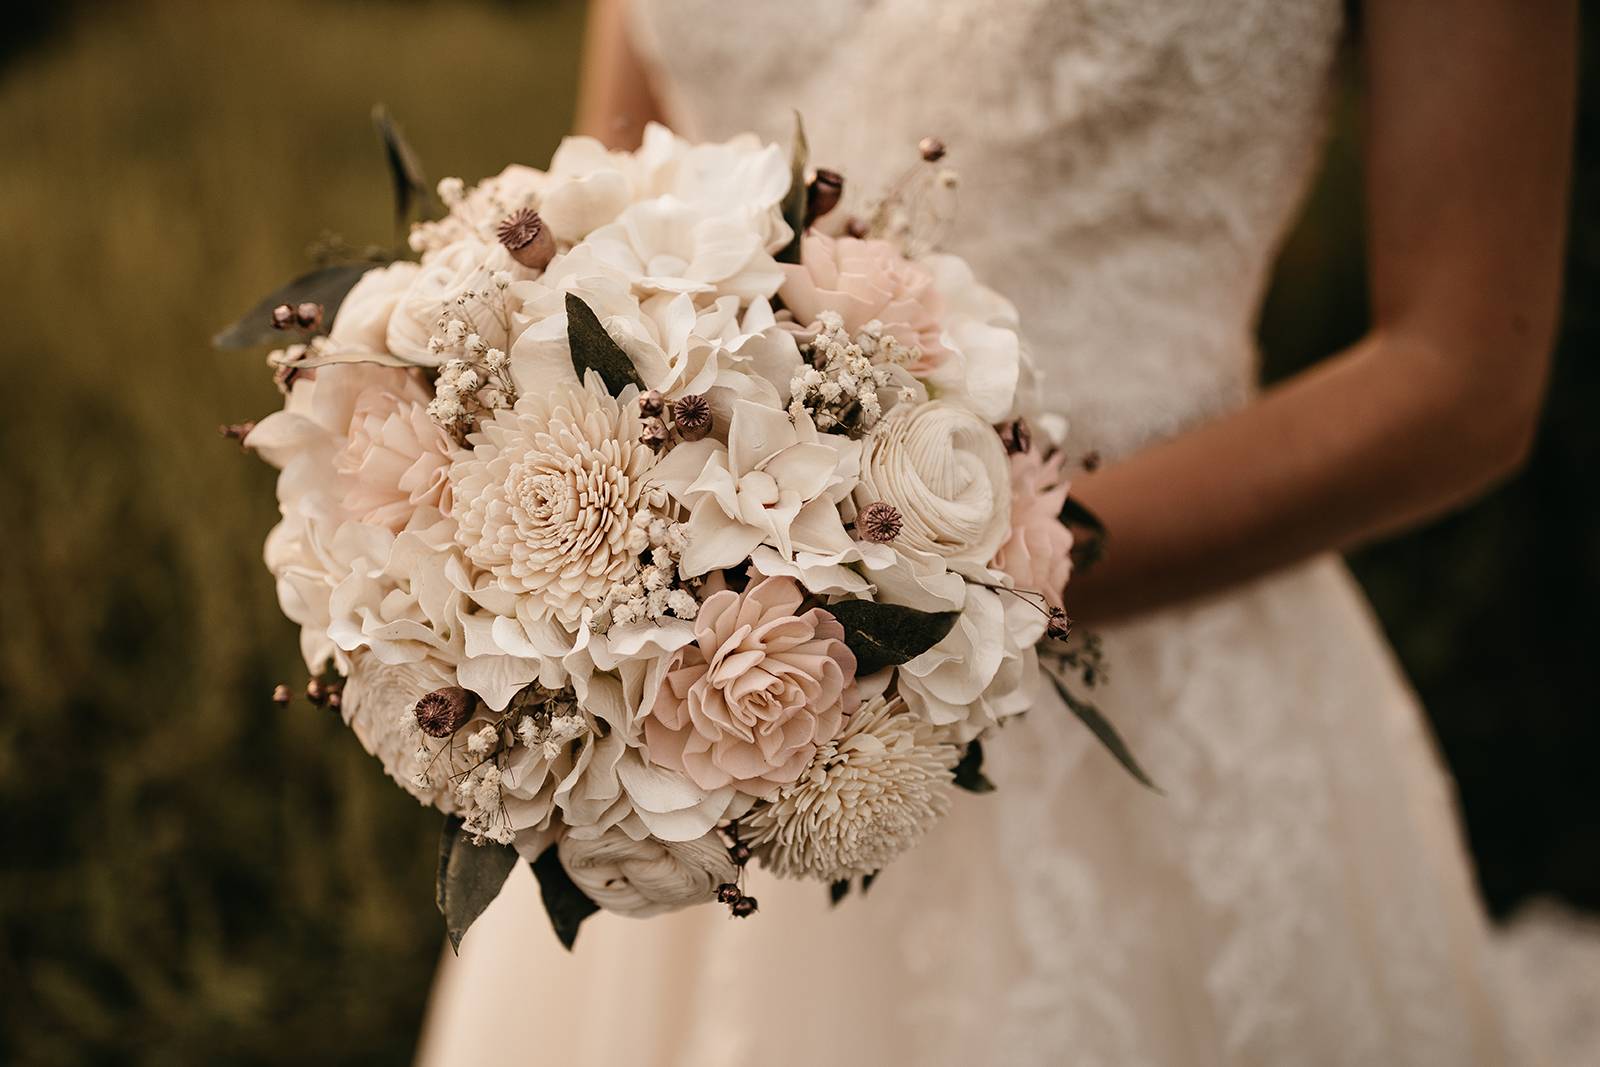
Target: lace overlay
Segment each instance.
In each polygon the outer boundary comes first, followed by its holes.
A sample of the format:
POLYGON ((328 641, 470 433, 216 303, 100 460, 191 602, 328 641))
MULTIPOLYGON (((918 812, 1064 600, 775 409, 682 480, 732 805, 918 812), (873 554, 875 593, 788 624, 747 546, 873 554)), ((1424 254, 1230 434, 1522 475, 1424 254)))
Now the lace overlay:
MULTIPOLYGON (((711 907, 643 923, 596 916, 568 959, 549 932, 528 876, 520 872, 443 974, 422 1061, 437 1064, 501 1062, 508 1041, 534 1041, 531 1063, 739 1064, 1464 1065, 1506 1062, 1486 930, 1456 826, 1452 795, 1414 701, 1361 597, 1337 560, 1328 559, 1105 634, 1112 677, 1100 700, 1167 793, 1157 797, 1132 783, 1050 693, 987 746, 998 793, 959 800, 949 820, 861 896, 830 910, 822 886, 753 879, 762 914, 742 923, 711 907), (493 1023, 526 1015, 567 1020, 555 1034, 493 1023)), ((1073 447, 1120 454, 1245 403, 1255 383, 1254 323, 1273 253, 1316 162, 1327 76, 1341 27, 1338 0, 836 0, 799 3, 637 0, 633 27, 678 127, 692 136, 721 137, 746 128, 786 138, 794 108, 805 114, 815 161, 847 174, 846 210, 909 164, 920 136, 942 136, 962 180, 964 209, 948 244, 1017 304, 1055 409, 1069 415, 1073 447)))

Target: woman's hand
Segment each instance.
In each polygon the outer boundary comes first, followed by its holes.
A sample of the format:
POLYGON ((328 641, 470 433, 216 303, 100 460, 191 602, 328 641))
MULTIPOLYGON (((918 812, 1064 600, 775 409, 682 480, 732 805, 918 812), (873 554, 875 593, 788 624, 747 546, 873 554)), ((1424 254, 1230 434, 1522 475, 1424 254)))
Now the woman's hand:
POLYGON ((1363 8, 1369 266, 1375 322, 1362 342, 1274 389, 1244 410, 1076 481, 1073 492, 1103 519, 1109 531, 1105 558, 1070 584, 1066 605, 1075 617, 1102 622, 1215 590, 1324 551, 1346 549, 1462 504, 1519 467, 1530 449, 1538 418, 1558 312, 1575 89, 1576 5, 1572 0, 1462 0, 1442 7, 1427 0, 1373 0, 1363 8))

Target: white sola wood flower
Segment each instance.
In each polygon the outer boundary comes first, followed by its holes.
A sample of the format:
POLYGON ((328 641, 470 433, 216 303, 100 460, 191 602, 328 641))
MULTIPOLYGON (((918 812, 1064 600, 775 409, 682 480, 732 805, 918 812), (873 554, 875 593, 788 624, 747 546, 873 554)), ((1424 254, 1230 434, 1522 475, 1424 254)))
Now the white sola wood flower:
POLYGON ((867 583, 843 565, 864 559, 884 566, 893 554, 879 545, 854 541, 846 531, 838 508, 856 483, 861 445, 838 435, 820 435, 803 410, 793 419, 784 411, 740 400, 733 402, 727 446, 710 439, 676 446, 656 469, 655 478, 691 510, 681 570, 689 577, 740 564, 748 557, 760 573, 798 577, 812 591, 862 591, 867 583))
POLYGON ((642 918, 713 900, 717 886, 736 881, 738 872, 726 848, 714 832, 682 843, 653 839, 635 840, 614 828, 594 840, 563 836, 557 852, 564 868, 585 894, 606 910, 638 918, 642 918))
POLYGON ((783 788, 772 803, 756 807, 742 823, 745 840, 764 865, 782 877, 819 879, 830 882, 875 872, 915 844, 947 810, 958 751, 934 725, 907 711, 900 699, 879 697, 861 706, 838 737, 819 747, 806 772, 793 784, 783 788))
POLYGON ((552 616, 570 626, 576 623, 584 606, 600 600, 611 586, 629 573, 648 542, 635 518, 666 499, 647 479, 656 457, 639 439, 641 429, 635 390, 631 386, 615 399, 607 394, 598 376, 591 373, 583 385, 560 385, 522 397, 513 410, 500 410, 469 438, 472 454, 459 458, 451 470, 459 543, 473 563, 492 574, 505 593, 530 597, 536 617, 552 616))

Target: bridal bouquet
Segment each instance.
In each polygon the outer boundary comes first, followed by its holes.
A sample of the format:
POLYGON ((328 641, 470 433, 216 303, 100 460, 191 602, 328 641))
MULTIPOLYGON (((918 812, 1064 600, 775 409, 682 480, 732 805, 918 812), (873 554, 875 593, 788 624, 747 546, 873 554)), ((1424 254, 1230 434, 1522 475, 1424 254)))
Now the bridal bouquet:
MULTIPOLYGON (((641 917, 716 899, 742 917, 757 910, 742 874, 751 858, 781 877, 818 879, 840 895, 915 844, 948 808, 955 787, 983 790, 980 739, 1031 705, 1041 673, 1038 645, 1069 635, 1061 598, 1072 566, 1073 536, 1063 455, 1028 430, 1033 373, 1012 306, 954 256, 932 252, 956 182, 936 141, 865 215, 827 227, 844 179, 807 168, 801 131, 791 152, 749 136, 695 145, 652 125, 636 153, 615 152, 581 136, 563 142, 547 172, 516 165, 470 188, 451 178, 428 190, 395 127, 379 114, 401 204, 410 255, 328 265, 291 283, 219 337, 224 348, 279 341, 270 357, 284 409, 232 432, 277 469, 281 518, 264 549, 285 615, 299 625, 313 701, 331 704, 403 789, 447 815, 437 894, 455 944, 521 857, 532 863, 558 934, 570 947, 580 921, 598 908, 641 917)), ((1108 725, 1081 699, 1068 704, 1136 771, 1108 725)), ((1093 647, 1079 644, 1058 654, 1093 678, 1093 647)))

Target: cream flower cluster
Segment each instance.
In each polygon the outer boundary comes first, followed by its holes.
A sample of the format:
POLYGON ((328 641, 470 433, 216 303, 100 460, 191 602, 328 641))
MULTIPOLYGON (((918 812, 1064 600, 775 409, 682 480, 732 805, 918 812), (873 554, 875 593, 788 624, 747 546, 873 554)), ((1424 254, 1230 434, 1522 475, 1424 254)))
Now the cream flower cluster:
POLYGON ((1052 523, 1067 488, 1058 461, 1010 454, 998 430, 1027 411, 1030 373, 1013 309, 952 255, 907 256, 894 242, 807 234, 790 263, 789 151, 749 136, 697 145, 652 124, 637 152, 615 152, 586 137, 564 141, 547 171, 515 165, 473 187, 449 178, 438 189, 447 214, 413 228, 410 259, 369 270, 341 302, 325 333, 274 354, 287 400, 248 435, 247 444, 278 469, 281 516, 265 552, 309 669, 346 675, 341 711, 366 748, 417 799, 458 817, 475 841, 513 845, 532 860, 553 845, 575 885, 604 909, 640 916, 741 893, 748 853, 780 876, 831 880, 870 873, 919 840, 946 809, 961 746, 1030 704, 1048 604, 1059 606, 1071 536, 1052 523), (947 635, 887 669, 857 654, 898 635, 864 632, 848 600, 958 616, 947 635))

